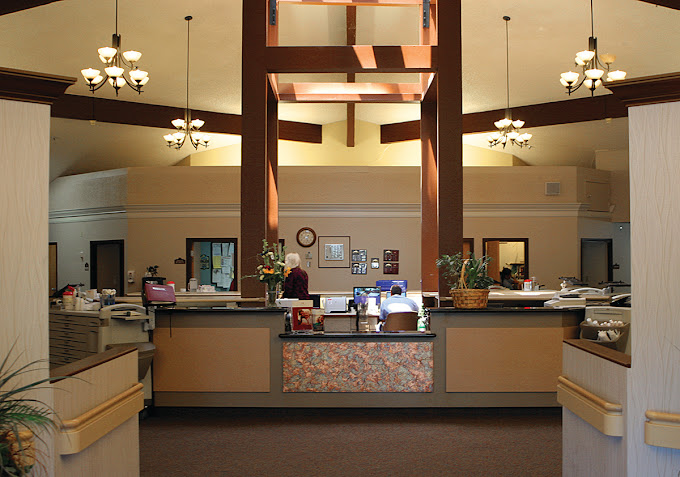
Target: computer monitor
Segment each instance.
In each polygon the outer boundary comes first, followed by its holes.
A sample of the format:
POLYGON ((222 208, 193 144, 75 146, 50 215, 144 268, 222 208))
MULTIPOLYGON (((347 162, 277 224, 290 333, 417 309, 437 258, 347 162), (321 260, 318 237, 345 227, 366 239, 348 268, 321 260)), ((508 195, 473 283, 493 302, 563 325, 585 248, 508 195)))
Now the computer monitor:
POLYGON ((370 306, 379 306, 381 299, 381 292, 380 287, 354 287, 353 291, 354 299, 355 304, 366 303, 370 306), (365 293, 368 296, 364 296, 365 293))

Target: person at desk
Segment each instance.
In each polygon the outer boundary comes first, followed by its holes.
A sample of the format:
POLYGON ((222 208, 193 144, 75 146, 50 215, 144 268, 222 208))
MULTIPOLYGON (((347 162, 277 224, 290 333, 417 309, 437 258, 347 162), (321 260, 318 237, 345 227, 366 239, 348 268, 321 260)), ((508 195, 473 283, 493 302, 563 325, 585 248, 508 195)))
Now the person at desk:
POLYGON ((299 254, 294 252, 292 253, 288 253, 285 258, 285 265, 290 268, 290 272, 284 282, 284 287, 283 298, 294 298, 302 300, 309 300, 310 296, 308 292, 308 276, 306 272, 299 267, 301 262, 299 254))
POLYGON ((402 288, 398 285, 392 285, 390 292, 390 297, 382 301, 380 308, 380 315, 379 319, 381 323, 381 330, 382 328, 382 324, 386 321, 388 313, 397 312, 407 312, 411 311, 418 312, 419 308, 415 301, 402 295, 402 288))
POLYGON ((507 267, 502 269, 500 273, 501 283, 502 286, 511 289, 520 289, 519 283, 516 279, 512 277, 512 271, 507 267))

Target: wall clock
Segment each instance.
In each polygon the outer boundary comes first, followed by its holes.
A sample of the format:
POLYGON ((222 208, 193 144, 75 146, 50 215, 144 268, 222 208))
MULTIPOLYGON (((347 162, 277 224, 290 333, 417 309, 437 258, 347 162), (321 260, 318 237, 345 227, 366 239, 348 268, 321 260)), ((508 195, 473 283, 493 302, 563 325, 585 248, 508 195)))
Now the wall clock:
POLYGON ((313 245, 316 241, 316 234, 314 230, 308 227, 302 227, 297 233, 296 239, 300 246, 305 247, 309 247, 313 245))

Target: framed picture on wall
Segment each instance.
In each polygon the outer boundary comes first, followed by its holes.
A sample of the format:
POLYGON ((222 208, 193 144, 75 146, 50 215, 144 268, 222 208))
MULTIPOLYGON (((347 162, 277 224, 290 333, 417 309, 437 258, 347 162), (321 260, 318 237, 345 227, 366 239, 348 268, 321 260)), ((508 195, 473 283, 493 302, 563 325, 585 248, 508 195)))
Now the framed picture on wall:
POLYGON ((383 259, 384 262, 398 262, 399 260, 399 250, 384 250, 383 259))
POLYGON ((351 249, 350 248, 350 236, 319 236, 317 239, 318 244, 319 268, 350 268, 351 249))
POLYGON ((371 268, 374 269, 379 269, 380 267, 380 265, 379 258, 372 258, 371 261, 371 268))
POLYGON ((399 263, 391 262, 385 262, 383 266, 383 273, 386 274, 398 274, 399 272, 399 263))

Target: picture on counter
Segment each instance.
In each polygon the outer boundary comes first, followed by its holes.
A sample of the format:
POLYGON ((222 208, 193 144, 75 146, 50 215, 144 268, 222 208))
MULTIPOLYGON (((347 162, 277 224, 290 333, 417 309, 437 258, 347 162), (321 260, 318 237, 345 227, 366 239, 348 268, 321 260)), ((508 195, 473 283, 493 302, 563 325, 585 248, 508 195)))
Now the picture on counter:
POLYGON ((399 272, 399 263, 395 263, 385 262, 384 264, 384 268, 383 273, 386 274, 398 274, 399 272))
POLYGON ((291 313, 291 326, 292 330, 310 330, 313 328, 312 309, 311 307, 293 307, 291 313))
POLYGON ((374 269, 379 269, 380 267, 379 258, 372 258, 371 261, 371 268, 374 269))
POLYGON ((313 330, 316 331, 323 331, 324 329, 324 319, 323 310, 318 309, 314 309, 312 312, 313 330))
POLYGON ((384 250, 384 254, 383 259, 384 262, 398 262, 399 260, 399 250, 384 250))
POLYGON ((366 262, 367 260, 367 250, 363 249, 353 249, 352 252, 352 261, 355 262, 366 262))
POLYGON ((352 274, 367 274, 367 264, 365 263, 352 263, 352 274))

